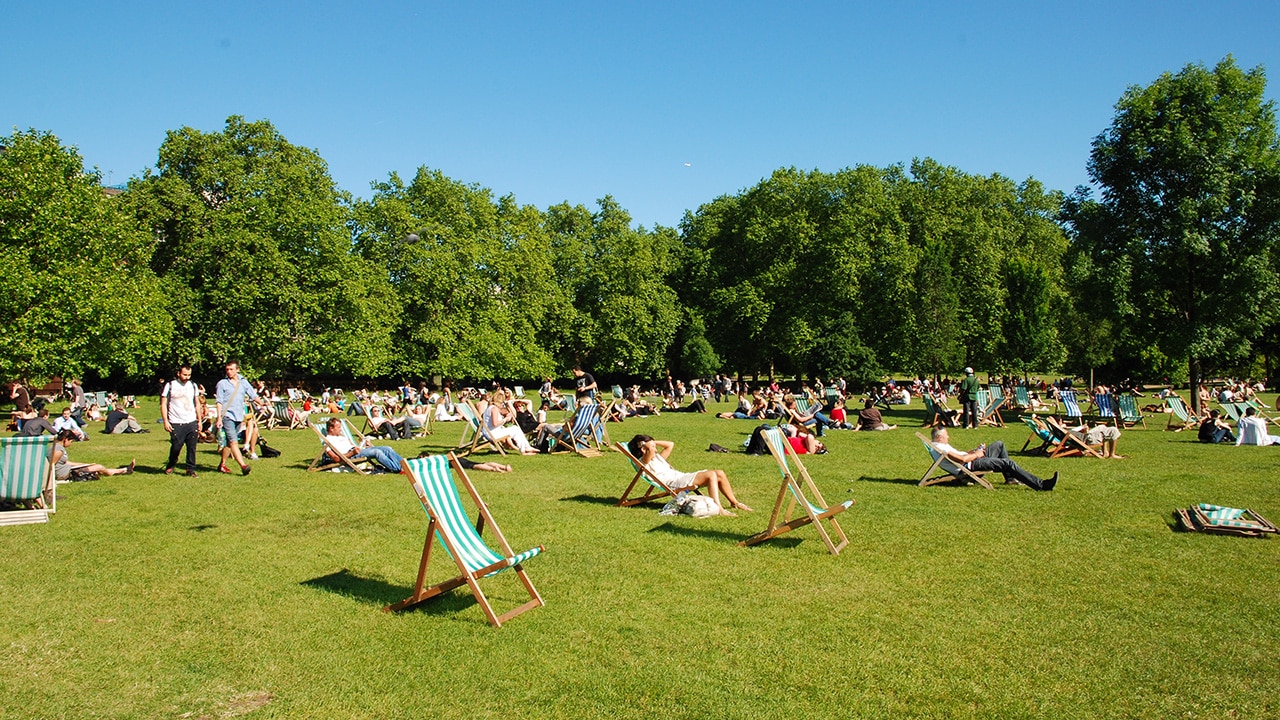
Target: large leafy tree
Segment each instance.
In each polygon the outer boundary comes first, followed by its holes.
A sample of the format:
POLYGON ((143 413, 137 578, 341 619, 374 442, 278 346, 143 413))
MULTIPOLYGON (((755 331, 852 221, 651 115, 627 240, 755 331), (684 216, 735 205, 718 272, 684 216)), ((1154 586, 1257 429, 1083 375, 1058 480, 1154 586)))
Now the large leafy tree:
POLYGON ((1236 362, 1252 351, 1252 344, 1276 317, 1280 296, 1276 260, 1277 232, 1280 228, 1280 165, 1274 103, 1264 99, 1265 76, 1261 67, 1244 72, 1229 56, 1212 69, 1190 64, 1177 74, 1166 73, 1146 87, 1131 87, 1118 102, 1112 126, 1095 138, 1088 169, 1102 196, 1097 206, 1084 192, 1077 202, 1080 217, 1090 221, 1076 226, 1077 233, 1098 233, 1084 240, 1103 271, 1111 270, 1127 295, 1119 307, 1132 310, 1125 319, 1127 331, 1150 340, 1161 355, 1186 361, 1191 387, 1197 386, 1204 364, 1215 366, 1236 362))
POLYGON ((378 375, 389 369, 392 352, 390 332, 400 312, 382 272, 352 253, 345 195, 335 187, 324 161, 314 151, 292 145, 267 121, 250 122, 233 115, 222 132, 207 133, 188 127, 169 132, 160 149, 157 169, 130 183, 126 197, 138 215, 154 230, 158 243, 151 265, 165 283, 177 329, 171 353, 180 359, 213 364, 235 356, 258 372, 273 375, 301 372, 363 376, 378 375))
POLYGON ((85 172, 81 156, 50 133, 27 131, 0 138, 0 260, 6 269, 6 281, 0 284, 0 377, 41 379, 60 374, 79 375, 89 370, 102 376, 116 372, 131 375, 145 374, 156 366, 158 351, 166 345, 171 329, 159 283, 149 267, 153 245, 149 233, 113 198, 106 196, 97 172, 85 172))

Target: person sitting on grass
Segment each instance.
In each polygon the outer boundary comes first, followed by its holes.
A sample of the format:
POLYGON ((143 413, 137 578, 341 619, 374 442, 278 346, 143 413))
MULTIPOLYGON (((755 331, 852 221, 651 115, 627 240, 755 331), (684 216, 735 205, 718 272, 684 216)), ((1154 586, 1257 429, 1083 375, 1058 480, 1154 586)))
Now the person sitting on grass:
POLYGON ((326 453, 333 462, 341 462, 340 458, 332 457, 335 451, 350 459, 370 459, 386 470, 397 473, 401 472, 402 457, 388 446, 376 446, 369 444, 369 440, 365 438, 363 447, 357 447, 342 431, 342 419, 334 417, 328 420, 326 424, 326 438, 328 442, 326 446, 326 453))
MULTIPOLYGON (((52 435, 56 436, 59 430, 57 423, 61 422, 61 418, 52 425, 48 421, 49 412, 47 408, 43 407, 36 411, 36 417, 25 421, 15 436, 20 437, 33 437, 40 436, 47 432, 52 435)), ((81 431, 77 439, 87 439, 81 431)), ((72 419, 71 423, 78 432, 79 428, 72 419)), ((69 407, 63 414, 69 414, 69 407)))
MULTIPOLYGON (((729 502, 731 508, 751 512, 752 508, 740 502, 736 497, 723 470, 702 470, 690 473, 684 473, 674 469, 667 460, 674 447, 674 442, 656 440, 647 435, 637 434, 627 444, 629 452, 675 493, 704 487, 708 489, 711 497, 719 504, 722 496, 729 502)), ((736 516, 733 512, 722 507, 721 515, 736 516)))
POLYGON ((946 458, 942 462, 943 469, 954 474, 958 473, 957 466, 962 465, 968 469, 979 472, 1000 472, 1008 482, 1016 482, 1041 491, 1052 491, 1056 485, 1059 475, 1057 471, 1047 480, 1038 477, 1026 470, 1010 459, 1002 441, 995 441, 988 445, 981 445, 973 451, 965 452, 960 451, 950 445, 948 432, 945 427, 938 426, 933 428, 931 435, 932 441, 937 450, 945 454, 946 458))
POLYGON ((132 460, 127 466, 113 469, 94 463, 74 463, 70 461, 67 449, 75 440, 75 434, 69 430, 63 430, 58 433, 56 440, 50 449, 50 459, 54 467, 55 477, 58 482, 65 482, 75 479, 87 479, 101 475, 113 475, 132 474, 136 466, 136 460, 132 460))
POLYGON ((1236 437, 1231 430, 1231 426, 1221 419, 1220 412, 1214 408, 1201 423, 1198 430, 1198 440, 1203 443, 1213 444, 1222 443, 1236 443, 1236 437))
POLYGON ((876 408, 873 400, 869 398, 865 400, 864 409, 859 412, 859 422, 857 430, 862 431, 884 431, 896 429, 897 425, 889 425, 884 422, 880 411, 876 408))

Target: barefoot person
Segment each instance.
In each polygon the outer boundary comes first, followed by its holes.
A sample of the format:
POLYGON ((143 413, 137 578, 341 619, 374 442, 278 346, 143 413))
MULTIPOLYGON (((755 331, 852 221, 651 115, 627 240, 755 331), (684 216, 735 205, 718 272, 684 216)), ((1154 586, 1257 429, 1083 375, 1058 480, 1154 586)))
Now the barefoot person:
MULTIPOLYGON (((732 508, 750 512, 753 509, 738 501, 723 470, 702 470, 691 473, 683 473, 672 468, 667 459, 674 447, 674 442, 657 440, 649 436, 638 434, 627 443, 629 451, 674 492, 704 487, 708 488, 711 497, 720 504, 722 495, 732 508)), ((723 507, 720 514, 732 516, 736 515, 723 507)))
POLYGON ((75 434, 70 430, 59 430, 56 441, 50 448, 50 459, 54 467, 56 481, 62 482, 69 481, 73 475, 80 477, 91 475, 111 475, 132 474, 137 462, 132 460, 128 466, 112 469, 99 464, 91 463, 74 463, 70 461, 67 449, 75 440, 75 434))

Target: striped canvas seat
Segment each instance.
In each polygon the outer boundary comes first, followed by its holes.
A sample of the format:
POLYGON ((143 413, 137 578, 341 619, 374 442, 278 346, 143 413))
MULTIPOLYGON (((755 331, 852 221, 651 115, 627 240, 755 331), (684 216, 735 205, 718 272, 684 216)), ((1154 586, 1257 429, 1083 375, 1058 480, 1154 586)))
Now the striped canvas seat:
POLYGON ((1198 531, 1256 537, 1280 532, 1275 525, 1250 509, 1233 508, 1204 503, 1200 503, 1184 509, 1175 510, 1175 518, 1183 529, 1191 531, 1198 531))
POLYGON ((493 439, 489 434, 476 408, 468 401, 456 403, 455 408, 465 421, 461 438, 455 452, 460 456, 467 456, 483 445, 505 457, 506 452, 501 443, 493 439))
POLYGON ((1171 430, 1180 431, 1187 428, 1195 422, 1193 418, 1183 402, 1179 397, 1172 395, 1164 399, 1170 410, 1170 415, 1166 430, 1171 430))
POLYGON ((605 432, 601 415, 602 406, 592 403, 580 404, 571 422, 567 422, 552 436, 553 442, 552 451, 571 450, 582 457, 600 457, 602 448, 607 447, 605 432))
POLYGON ((1116 396, 1110 393, 1101 393, 1094 396, 1094 403, 1098 417, 1114 421, 1117 415, 1115 400, 1116 396))
POLYGON ((1146 428, 1144 417, 1138 408, 1135 396, 1131 394, 1125 393, 1116 396, 1117 406, 1117 413, 1121 423, 1128 427, 1132 427, 1140 423, 1146 428))
POLYGON ((999 408, 1003 405, 1003 395, 998 385, 992 385, 990 390, 978 389, 977 394, 977 405, 979 412, 979 424, 1004 427, 1003 419, 999 412, 999 408))
MULTIPOLYGON (((344 469, 353 471, 359 474, 368 474, 372 468, 372 462, 367 458, 350 458, 340 453, 338 449, 331 444, 327 434, 327 422, 311 423, 311 427, 321 442, 321 448, 319 453, 308 468, 309 472, 314 472, 338 469, 344 469), (334 457, 339 458, 335 462, 334 457)), ((364 436, 351 425, 346 419, 342 417, 340 421, 342 433, 352 445, 359 447, 364 440, 364 436)))
POLYGON ((429 519, 428 529, 413 594, 404 601, 387 607, 387 611, 403 610, 430 599, 464 584, 468 585, 490 623, 496 627, 519 614, 544 604, 521 565, 545 549, 537 546, 518 554, 514 553, 488 509, 454 455, 404 460, 402 468, 429 519), (497 615, 478 585, 478 579, 490 577, 513 568, 532 599, 528 602, 502 615, 497 615), (460 575, 429 587, 424 587, 433 542, 439 542, 457 565, 460 575), (479 523, 473 523, 462 503, 458 488, 459 481, 467 491, 480 515, 479 523), (502 552, 494 552, 480 535, 486 527, 490 528, 502 552))
POLYGON ((0 512, 0 525, 10 525, 47 522, 49 514, 56 511, 53 468, 49 458, 50 450, 55 440, 52 436, 0 438, 0 500, 29 507, 0 512))
POLYGON ((916 436, 923 444, 933 462, 929 468, 924 474, 917 485, 924 487, 954 481, 973 482, 987 489, 994 489, 990 482, 983 477, 987 472, 975 472, 961 465, 950 461, 945 454, 938 449, 931 440, 917 431, 916 436))
POLYGON ((830 506, 826 502, 784 434, 779 428, 771 427, 762 431, 766 446, 777 463, 782 477, 782 483, 767 526, 764 530, 740 542, 742 546, 754 545, 776 537, 808 524, 813 525, 831 554, 838 554, 849 542, 845 533, 835 518, 854 504, 852 499, 830 506), (804 511, 792 521, 791 516, 797 507, 804 511), (791 470, 793 463, 795 468, 795 475, 791 470), (796 477, 798 473, 803 485, 796 477))
POLYGON ((1063 415, 1064 417, 1081 419, 1083 415, 1079 406, 1074 390, 1061 390, 1059 393, 1059 400, 1063 406, 1063 415))
POLYGON ((1032 406, 1027 387, 1024 385, 1018 385, 1014 387, 1014 393, 1017 405, 1022 408, 1030 410, 1032 406))

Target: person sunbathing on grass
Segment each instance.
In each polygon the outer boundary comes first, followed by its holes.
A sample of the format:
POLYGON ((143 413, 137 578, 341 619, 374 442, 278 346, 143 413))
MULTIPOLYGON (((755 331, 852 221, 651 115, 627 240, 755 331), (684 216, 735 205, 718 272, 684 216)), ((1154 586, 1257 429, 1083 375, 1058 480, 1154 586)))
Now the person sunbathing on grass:
POLYGON ((132 460, 128 466, 112 469, 96 463, 74 463, 70 461, 67 449, 77 438, 71 430, 64 429, 59 432, 56 440, 50 449, 50 460, 54 467, 56 481, 65 482, 73 479, 90 479, 99 475, 110 475, 133 474, 137 462, 132 460))
MULTIPOLYGON (((705 487, 709 490, 711 496, 719 505, 722 494, 732 508, 750 512, 754 510, 738 500, 735 495, 723 470, 702 470, 690 473, 683 473, 674 469, 667 460, 674 447, 674 442, 656 440, 649 436, 638 433, 628 443, 628 448, 631 454, 643 464, 675 493, 705 487)), ((720 513, 729 516, 736 516, 736 514, 722 507, 720 513)))

